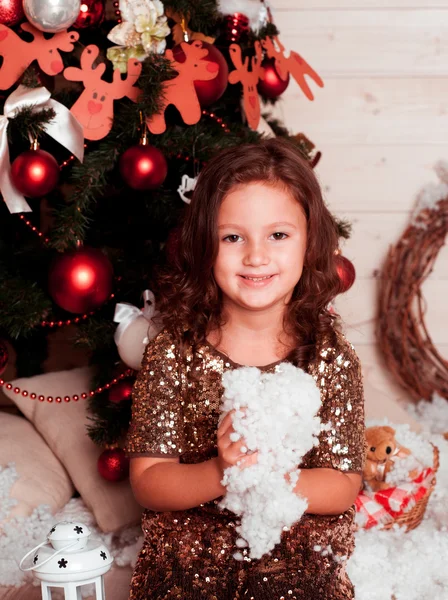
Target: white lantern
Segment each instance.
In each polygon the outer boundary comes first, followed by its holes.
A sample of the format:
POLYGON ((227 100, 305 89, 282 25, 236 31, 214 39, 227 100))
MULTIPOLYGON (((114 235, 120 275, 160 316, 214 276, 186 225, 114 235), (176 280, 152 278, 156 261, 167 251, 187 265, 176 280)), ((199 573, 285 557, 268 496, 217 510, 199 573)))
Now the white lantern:
POLYGON ((111 568, 113 559, 106 547, 102 544, 89 539, 91 533, 88 527, 82 523, 64 521, 57 524, 52 528, 47 536, 47 540, 34 548, 22 558, 19 567, 22 571, 33 571, 35 575, 41 582, 42 600, 51 600, 51 588, 58 587, 63 588, 65 600, 76 600, 81 597, 80 585, 95 584, 95 600, 105 600, 103 575, 111 568), (33 567, 23 568, 23 563, 31 555, 33 555, 33 567))

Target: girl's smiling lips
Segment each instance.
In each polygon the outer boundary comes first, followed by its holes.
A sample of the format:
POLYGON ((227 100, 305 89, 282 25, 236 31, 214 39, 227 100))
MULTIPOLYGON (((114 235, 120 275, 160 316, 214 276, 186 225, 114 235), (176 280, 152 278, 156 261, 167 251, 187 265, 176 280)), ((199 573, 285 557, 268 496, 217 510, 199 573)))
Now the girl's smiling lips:
POLYGON ((243 282, 250 287, 264 287, 272 282, 276 274, 264 275, 249 274, 245 275, 239 275, 243 282))

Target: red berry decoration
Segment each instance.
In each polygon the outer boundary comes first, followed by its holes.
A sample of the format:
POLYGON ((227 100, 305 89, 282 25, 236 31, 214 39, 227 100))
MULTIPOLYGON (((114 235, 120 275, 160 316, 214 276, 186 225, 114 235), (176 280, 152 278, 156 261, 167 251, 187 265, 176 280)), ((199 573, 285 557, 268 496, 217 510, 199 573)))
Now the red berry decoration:
POLYGON ((127 185, 136 190, 153 190, 157 188, 162 184, 166 177, 168 168, 166 160, 161 151, 154 147, 149 145, 140 144, 131 147, 125 151, 120 158, 119 165, 120 172, 127 185))
MULTIPOLYGON (((215 46, 202 40, 202 47, 208 50, 208 54, 202 59, 213 64, 206 68, 214 71, 218 70, 218 74, 214 79, 207 81, 194 81, 194 85, 198 98, 199 102, 202 107, 206 107, 215 102, 223 95, 227 87, 228 79, 228 65, 223 55, 215 46)), ((174 58, 177 62, 181 63, 185 62, 186 57, 180 45, 175 45, 172 50, 174 58)))
POLYGON ((133 386, 133 380, 125 380, 127 379, 119 381, 116 385, 114 385, 110 388, 108 397, 109 401, 115 404, 119 404, 123 401, 130 400, 131 398, 133 386))
POLYGON ((0 23, 6 26, 11 27, 19 23, 24 20, 25 16, 23 8, 23 0, 1 0, 0 5, 0 23))
POLYGON ((58 164, 52 155, 47 152, 40 149, 30 149, 17 157, 12 164, 11 169, 11 176, 14 186, 25 196, 32 198, 40 197, 45 195, 55 188, 58 182, 60 169, 58 164))
POLYGON ((275 58, 267 58, 263 60, 261 65, 264 70, 264 79, 260 79, 257 85, 257 88, 260 94, 272 99, 279 97, 286 89, 289 83, 289 72, 285 81, 279 75, 275 67, 275 58))
POLYGON ((106 256, 98 249, 83 247, 57 257, 50 269, 49 278, 49 292, 55 303, 66 311, 73 313, 87 313, 99 307, 110 297, 113 283, 113 272, 111 264, 106 256))
POLYGON ((99 26, 103 21, 105 13, 105 4, 104 0, 82 0, 80 7, 80 13, 73 25, 73 27, 80 29, 99 26))
POLYGON ((99 474, 108 481, 117 482, 123 480, 128 476, 129 468, 129 459, 125 456, 125 452, 120 448, 115 448, 111 449, 107 449, 99 456, 97 466, 99 474))
POLYGON ((340 293, 344 293, 349 290, 352 286, 355 280, 356 276, 355 268, 351 261, 345 257, 337 253, 336 258, 336 266, 337 272, 339 276, 341 285, 340 293))
POLYGON ((8 361, 9 357, 7 347, 4 341, 0 339, 0 375, 2 375, 6 368, 8 361))

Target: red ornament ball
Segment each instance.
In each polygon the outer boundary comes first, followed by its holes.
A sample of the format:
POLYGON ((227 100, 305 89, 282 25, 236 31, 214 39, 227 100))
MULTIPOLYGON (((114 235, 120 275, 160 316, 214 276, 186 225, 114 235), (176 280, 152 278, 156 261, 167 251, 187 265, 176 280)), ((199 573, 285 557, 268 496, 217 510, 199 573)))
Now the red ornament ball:
POLYGON ((115 385, 110 388, 108 398, 111 403, 118 404, 123 401, 130 400, 131 398, 133 386, 133 380, 125 379, 120 381, 115 385))
POLYGON ((119 448, 105 449, 100 456, 99 455, 97 466, 99 474, 107 481, 116 482, 123 480, 128 476, 129 468, 129 460, 125 455, 124 449, 119 448))
MULTIPOLYGON (((25 16, 23 8, 23 0, 1 0, 0 5, 0 23, 6 26, 11 27, 19 23, 24 20, 25 16)), ((0 33, 0 42, 1 40, 1 31, 0 33)))
POLYGON ((120 158, 119 165, 120 172, 127 185, 136 190, 153 190, 157 188, 162 184, 166 177, 168 168, 166 160, 161 151, 154 147, 149 145, 135 145, 126 150, 120 158))
POLYGON ((267 58, 263 60, 261 65, 264 70, 264 79, 260 79, 257 85, 257 88, 260 94, 272 99, 279 97, 286 89, 289 83, 289 72, 285 81, 279 75, 275 67, 275 58, 267 58))
POLYGON ((9 356, 7 347, 4 341, 0 339, 0 375, 2 375, 6 368, 8 362, 9 356))
POLYGON ((352 286, 356 278, 355 268, 352 262, 345 257, 337 253, 336 258, 336 266, 337 272, 339 276, 341 286, 340 293, 344 293, 348 291, 352 286))
POLYGON ((227 42, 232 43, 236 43, 240 41, 241 37, 249 32, 249 20, 247 16, 241 13, 236 12, 232 14, 226 15, 223 20, 222 31, 222 36, 227 42))
POLYGON ((45 195, 55 188, 58 182, 60 169, 58 164, 52 155, 47 152, 40 149, 31 149, 19 155, 14 161, 11 167, 11 178, 15 187, 25 196, 32 198, 40 197, 45 195))
POLYGON ((110 297, 113 283, 113 272, 111 264, 106 256, 98 249, 83 247, 57 257, 50 269, 49 276, 49 292, 55 303, 63 309, 72 313, 87 313, 99 307, 110 297))
POLYGON ((105 13, 105 4, 104 0, 82 0, 81 2, 79 15, 73 25, 73 27, 80 29, 99 26, 103 21, 105 13))
MULTIPOLYGON (((207 61, 211 64, 206 67, 212 72, 218 71, 217 76, 211 80, 205 81, 194 80, 194 85, 200 105, 203 107, 209 106, 215 102, 223 95, 228 83, 228 65, 222 53, 212 44, 202 41, 202 47, 208 50, 208 54, 201 60, 207 61)), ((172 50, 174 58, 177 62, 181 63, 185 62, 186 58, 185 54, 180 45, 175 45, 172 50)))

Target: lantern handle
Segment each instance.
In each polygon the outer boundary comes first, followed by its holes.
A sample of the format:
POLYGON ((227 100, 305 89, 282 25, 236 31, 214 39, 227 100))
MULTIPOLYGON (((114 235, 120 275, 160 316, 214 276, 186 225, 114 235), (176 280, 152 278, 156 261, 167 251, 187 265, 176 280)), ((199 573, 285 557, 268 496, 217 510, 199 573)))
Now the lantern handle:
POLYGON ((67 550, 77 544, 80 540, 75 540, 77 541, 72 542, 66 546, 56 551, 44 561, 40 563, 27 568, 23 568, 22 565, 26 558, 36 551, 39 548, 47 544, 49 541, 45 541, 38 545, 27 553, 21 560, 18 568, 22 571, 31 571, 36 569, 42 566, 51 560, 55 556, 67 550))

